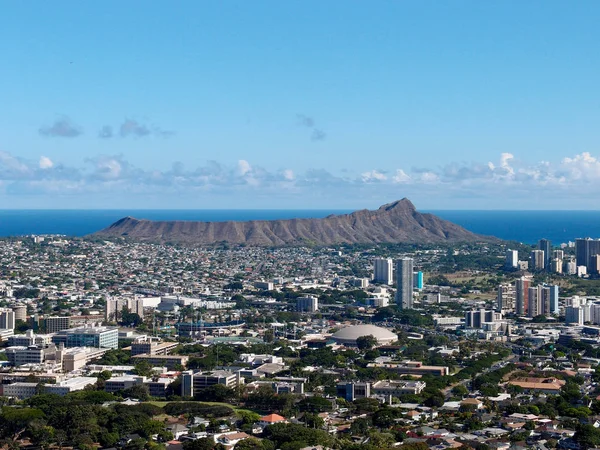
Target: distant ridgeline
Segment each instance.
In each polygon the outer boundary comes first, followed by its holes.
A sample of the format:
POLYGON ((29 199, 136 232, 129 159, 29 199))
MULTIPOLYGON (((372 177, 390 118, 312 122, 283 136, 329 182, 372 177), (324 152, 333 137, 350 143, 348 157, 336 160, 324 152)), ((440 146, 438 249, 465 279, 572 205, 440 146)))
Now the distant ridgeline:
POLYGON ((433 243, 458 242, 495 241, 495 238, 475 234, 453 223, 431 214, 419 213, 407 198, 382 206, 376 210, 360 210, 349 214, 333 215, 317 219, 297 219, 236 222, 155 221, 143 220, 127 217, 92 235, 98 237, 126 237, 137 241, 156 242, 168 242, 193 245, 207 245, 225 242, 232 244, 242 244, 262 246, 303 245, 309 244, 318 245, 373 243, 433 243))

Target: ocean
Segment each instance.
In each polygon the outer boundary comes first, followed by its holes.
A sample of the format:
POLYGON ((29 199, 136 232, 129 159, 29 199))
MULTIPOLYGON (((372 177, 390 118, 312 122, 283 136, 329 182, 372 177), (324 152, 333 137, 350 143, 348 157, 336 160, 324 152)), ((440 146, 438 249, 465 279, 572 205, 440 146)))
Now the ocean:
MULTIPOLYGON (((60 234, 70 236, 83 236, 99 230, 126 216, 154 220, 226 221, 268 220, 298 218, 321 218, 331 214, 338 214, 352 212, 347 210, 158 210, 0 210, 0 237, 36 234, 60 234)), ((477 233, 525 243, 534 243, 543 238, 549 239, 556 244, 571 241, 579 237, 600 237, 600 211, 483 211, 453 210, 433 210, 428 211, 477 233)))

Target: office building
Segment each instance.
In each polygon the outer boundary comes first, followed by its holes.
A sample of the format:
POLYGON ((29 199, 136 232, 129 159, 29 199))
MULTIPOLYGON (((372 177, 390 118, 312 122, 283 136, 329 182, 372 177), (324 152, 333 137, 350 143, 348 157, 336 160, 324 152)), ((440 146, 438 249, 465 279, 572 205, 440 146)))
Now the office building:
POLYGON ((418 290, 422 290, 424 285, 423 280, 423 272, 419 271, 413 273, 413 287, 418 290))
POLYGON ((400 309, 412 309, 413 305, 413 258, 402 258, 396 261, 396 280, 397 284, 396 303, 400 309))
POLYGON ((418 395, 422 393, 426 386, 426 383, 422 381, 407 381, 385 380, 375 382, 371 386, 371 391, 373 395, 380 395, 392 397, 399 397, 403 395, 418 395))
POLYGON ((149 341, 145 341, 133 342, 131 346, 131 356, 142 355, 140 354, 155 355, 167 355, 179 345, 177 342, 163 342, 149 341))
POLYGON ((41 364, 48 358, 55 355, 55 348, 53 344, 51 347, 35 346, 23 347, 18 346, 10 347, 6 347, 5 354, 10 365, 15 366, 21 366, 25 364, 41 364))
POLYGON ((123 310, 125 309, 131 313, 135 313, 142 318, 144 317, 144 299, 139 297, 131 297, 127 298, 110 298, 106 300, 105 313, 105 319, 111 322, 115 322, 119 320, 123 310))
POLYGON ((600 254, 600 240, 587 238, 583 239, 579 238, 581 239, 576 239, 575 246, 576 258, 576 262, 577 266, 584 266, 589 270, 586 272, 590 273, 592 268, 592 262, 591 260, 592 256, 600 254))
POLYGON ((592 274, 599 274, 600 272, 600 254, 598 255, 594 255, 590 257, 590 265, 589 265, 587 273, 592 274))
POLYGON ((518 268, 518 252, 519 251, 510 249, 506 251, 505 258, 505 267, 510 268, 518 268))
POLYGON ((565 322, 569 324, 584 325, 584 312, 582 307, 567 306, 565 312, 565 322))
POLYGON ((544 270, 546 266, 545 263, 545 252, 542 250, 534 250, 531 252, 530 261, 531 259, 530 266, 531 270, 536 271, 544 270))
POLYGON ((498 286, 497 301, 497 310, 504 313, 511 312, 515 312, 515 297, 516 295, 514 286, 510 284, 502 284, 498 286))
POLYGON ((371 384, 367 382, 345 382, 337 384, 337 396, 343 398, 348 401, 353 401, 357 399, 366 398, 370 397, 371 393, 370 390, 371 384))
POLYGON ((105 381, 105 392, 113 393, 128 389, 134 386, 143 384, 146 380, 144 376, 130 375, 123 375, 125 376, 112 377, 105 381))
POLYGON ((65 347, 84 347, 107 348, 118 349, 118 338, 119 332, 117 327, 104 327, 106 326, 93 327, 87 326, 83 327, 59 331, 56 335, 52 337, 52 341, 57 345, 63 343, 65 347))
POLYGON ((562 259, 554 258, 551 262, 550 270, 554 273, 562 274, 563 270, 563 261, 562 259))
POLYGON ((541 286, 536 287, 528 287, 528 303, 529 307, 527 312, 527 316, 532 318, 542 314, 541 297, 541 286))
POLYGON ((380 283, 388 285, 393 285, 393 263, 392 259, 388 258, 377 258, 374 260, 374 264, 373 268, 374 272, 373 281, 376 283, 380 283))
POLYGON ((30 330, 26 330, 25 334, 15 335, 8 338, 8 342, 9 346, 21 346, 28 347, 34 345, 41 345, 45 346, 51 343, 51 335, 39 334, 35 334, 33 330, 29 329, 30 330))
POLYGON ((270 291, 274 290, 274 283, 272 282, 258 281, 254 283, 254 287, 257 289, 270 291))
POLYGON ((137 354, 139 355, 132 356, 131 359, 134 364, 141 361, 144 361, 154 367, 166 367, 170 370, 181 368, 185 367, 188 363, 189 357, 184 355, 157 355, 137 354))
POLYGON ((550 314, 553 314, 558 315, 560 311, 559 308, 559 286, 557 285, 550 285, 546 287, 549 289, 549 298, 550 306, 549 310, 550 314))
POLYGON ((297 311, 302 312, 316 312, 318 309, 318 298, 314 296, 308 295, 310 296, 304 296, 296 298, 296 303, 297 311))
POLYGON ((363 288, 363 289, 368 287, 369 285, 370 280, 367 278, 354 278, 350 280, 349 279, 349 284, 354 287, 363 288))
POLYGON ((21 305, 13 307, 13 310, 15 314, 15 320, 17 320, 25 322, 27 319, 27 307, 24 305, 21 305))
POLYGON ((216 370, 209 372, 195 372, 191 371, 182 372, 181 385, 181 392, 183 397, 193 397, 201 392, 201 390, 213 385, 220 384, 229 387, 236 387, 243 383, 243 379, 237 374, 233 372, 224 370, 216 370))
POLYGON ((502 314, 491 310, 479 309, 481 310, 475 310, 469 311, 465 313, 465 328, 473 328, 478 329, 482 328, 483 324, 486 323, 496 322, 502 320, 502 314))
POLYGON ((531 279, 527 277, 522 277, 515 281, 515 306, 516 314, 522 316, 528 314, 529 308, 529 290, 531 279))
POLYGON ((550 262, 552 258, 552 244, 550 240, 546 239, 541 239, 538 243, 538 249, 544 252, 544 266, 547 270, 550 266, 550 262))
POLYGON ((0 329, 5 329, 14 330, 15 326, 15 313, 12 309, 6 308, 0 308, 0 329))
POLYGON ((56 333, 60 331, 70 329, 70 316, 50 316, 43 319, 43 327, 46 333, 56 333))

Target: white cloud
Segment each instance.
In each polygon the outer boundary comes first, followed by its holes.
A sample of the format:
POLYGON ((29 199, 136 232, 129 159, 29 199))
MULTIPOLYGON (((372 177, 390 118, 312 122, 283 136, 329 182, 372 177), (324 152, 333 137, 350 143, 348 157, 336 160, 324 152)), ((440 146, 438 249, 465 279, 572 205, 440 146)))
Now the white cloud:
POLYGON ((372 171, 365 172, 361 174, 361 178, 363 182, 383 181, 387 180, 387 176, 384 174, 376 170, 370 170, 372 171))
POLYGON ((241 176, 245 176, 246 175, 250 172, 252 171, 252 167, 247 160, 239 160, 238 163, 238 171, 241 176))
POLYGON ((295 177, 294 172, 290 169, 286 169, 284 170, 283 170, 282 174, 285 180, 292 181, 296 178, 295 177))
POLYGON ((55 165, 54 164, 51 159, 45 156, 41 156, 39 162, 39 168, 42 169, 49 169, 53 167, 55 165))
POLYGON ((393 182, 396 183, 400 184, 409 183, 413 180, 412 179, 405 171, 401 169, 396 169, 396 173, 392 179, 393 182))

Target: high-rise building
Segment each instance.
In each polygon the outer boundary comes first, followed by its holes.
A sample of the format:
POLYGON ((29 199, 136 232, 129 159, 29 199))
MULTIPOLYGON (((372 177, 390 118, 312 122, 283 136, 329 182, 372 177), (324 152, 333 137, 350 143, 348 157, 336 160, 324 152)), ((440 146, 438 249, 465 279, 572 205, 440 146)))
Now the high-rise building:
POLYGON ((541 306, 541 287, 540 286, 536 287, 528 287, 528 301, 529 307, 527 313, 528 317, 535 317, 541 314, 542 307, 541 306))
POLYGON ((419 271, 413 273, 413 286, 415 289, 422 290, 424 285, 423 280, 423 272, 419 271))
POLYGON ((52 337, 52 342, 58 345, 62 343, 67 347, 84 347, 107 348, 118 349, 118 339, 119 331, 117 327, 87 327, 74 328, 66 330, 62 330, 52 337))
POLYGON ((556 273, 561 274, 563 270, 563 260, 558 258, 554 258, 553 260, 552 258, 550 270, 554 273, 556 273))
POLYGON ((555 258, 563 260, 564 258, 564 250, 554 250, 552 253, 552 257, 555 258))
POLYGON ((393 262, 391 258, 376 258, 374 261, 374 274, 373 281, 376 283, 380 283, 389 285, 393 285, 393 262))
POLYGON ((541 239, 538 243, 538 249, 544 251, 544 267, 548 270, 550 266, 550 262, 552 258, 552 244, 550 240, 546 239, 541 239))
POLYGON ((571 260, 566 263, 567 274, 570 275, 575 275, 577 272, 577 265, 576 261, 572 260, 571 260))
POLYGON ((550 291, 550 313, 553 314, 559 314, 559 286, 557 285, 551 285, 548 287, 550 291))
POLYGON ((43 327, 46 333, 55 333, 60 331, 70 329, 70 316, 50 316, 43 319, 43 327))
POLYGON ((531 263, 530 268, 533 270, 544 270, 546 266, 545 265, 545 252, 542 250, 533 250, 531 253, 531 263))
POLYGON ((529 290, 531 279, 526 277, 522 277, 515 281, 515 306, 516 314, 522 316, 528 314, 529 308, 529 290))
POLYGON ((14 331, 15 325, 15 313, 12 309, 6 308, 2 308, 0 311, 0 329, 13 329, 14 331))
POLYGON ((497 310, 504 313, 511 312, 515 312, 515 287, 510 284, 502 284, 498 286, 497 303, 497 310))
POLYGON ((19 305, 12 308, 15 314, 15 320, 26 321, 27 319, 27 307, 24 305, 19 305))
POLYGON ((396 261, 396 280, 397 284, 396 303, 401 309, 412 309, 413 303, 413 258, 401 258, 396 261))
POLYGON ((592 268, 592 264, 591 260, 592 256, 600 254, 600 240, 587 238, 583 239, 579 238, 580 239, 576 239, 575 245, 576 257, 576 262, 577 266, 584 266, 588 269, 587 272, 590 273, 592 268))
POLYGON ((592 255, 590 258, 590 265, 588 268, 588 273, 595 274, 596 274, 600 273, 600 254, 596 255, 592 255))
POLYGON ((482 328, 482 324, 485 323, 494 322, 502 320, 502 314, 491 310, 479 309, 481 310, 472 310, 465 313, 465 328, 482 328))
POLYGON ((582 307, 567 306, 565 312, 565 322, 569 324, 573 324, 582 325, 584 324, 584 312, 582 307))
POLYGON ((119 320, 123 309, 127 309, 131 313, 138 314, 142 319, 144 316, 143 298, 133 297, 128 298, 110 298, 106 300, 105 313, 105 319, 111 322, 119 320))
POLYGON ((298 297, 296 300, 297 311, 302 312, 316 312, 318 309, 318 298, 314 296, 307 296, 298 297))
POLYGON ((518 266, 518 252, 519 251, 510 249, 506 251, 505 260, 505 266, 508 268, 517 268, 518 266))

